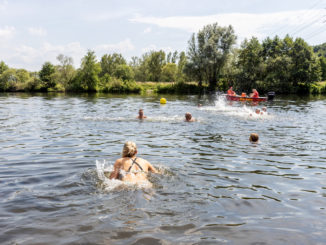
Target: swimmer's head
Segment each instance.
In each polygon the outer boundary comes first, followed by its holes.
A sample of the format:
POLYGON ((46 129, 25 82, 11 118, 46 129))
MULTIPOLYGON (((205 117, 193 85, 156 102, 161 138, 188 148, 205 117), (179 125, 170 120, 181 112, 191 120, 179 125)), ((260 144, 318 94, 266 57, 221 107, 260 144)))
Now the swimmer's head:
POLYGON ((250 142, 258 142, 259 138, 259 135, 256 133, 251 133, 249 138, 250 142))
POLYGON ((124 145, 122 153, 122 157, 132 157, 137 154, 137 147, 135 143, 131 141, 127 141, 124 145))
POLYGON ((143 109, 139 109, 139 116, 143 116, 144 112, 143 113, 143 109))
POLYGON ((191 113, 187 112, 185 115, 185 117, 186 121, 190 121, 192 118, 192 117, 191 113))
POLYGON ((266 112, 268 110, 266 109, 268 108, 264 107, 263 106, 262 111, 266 112))
POLYGON ((257 108, 255 111, 256 114, 260 114, 260 109, 257 108))

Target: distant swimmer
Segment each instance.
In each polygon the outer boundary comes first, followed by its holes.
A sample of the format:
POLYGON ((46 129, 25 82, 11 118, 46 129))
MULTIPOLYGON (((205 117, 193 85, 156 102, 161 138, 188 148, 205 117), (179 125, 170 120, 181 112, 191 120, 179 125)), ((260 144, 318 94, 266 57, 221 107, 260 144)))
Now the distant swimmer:
POLYGON ((261 112, 259 108, 256 108, 255 113, 259 115, 261 114, 261 112))
POLYGON ((250 97, 254 98, 258 98, 259 96, 259 94, 257 90, 256 89, 252 89, 252 94, 251 92, 250 97))
POLYGON ((188 122, 193 122, 196 120, 192 117, 191 113, 187 112, 185 115, 185 121, 188 122))
POLYGON ((228 95, 232 96, 236 96, 236 94, 234 90, 233 92, 233 87, 231 86, 227 92, 228 95))
POLYGON ((124 145, 122 153, 122 158, 117 159, 114 165, 114 169, 108 178, 113 179, 119 179, 119 180, 131 183, 143 183, 145 182, 150 183, 147 178, 147 172, 159 173, 147 160, 137 157, 136 156, 137 152, 137 148, 135 143, 131 141, 127 141, 124 145))
POLYGON ((258 142, 259 139, 259 135, 256 133, 251 133, 249 139, 249 141, 254 143, 258 142))
POLYGON ((139 109, 138 116, 137 118, 140 119, 144 119, 148 117, 144 115, 144 113, 143 109, 139 109))

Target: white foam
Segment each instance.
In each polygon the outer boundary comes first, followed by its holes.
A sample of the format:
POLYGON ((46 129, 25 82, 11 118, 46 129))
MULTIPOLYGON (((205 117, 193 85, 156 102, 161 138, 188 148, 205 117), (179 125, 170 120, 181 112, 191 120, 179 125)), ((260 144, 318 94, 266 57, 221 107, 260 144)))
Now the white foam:
POLYGON ((254 110, 258 107, 249 107, 245 104, 239 104, 239 102, 227 101, 226 100, 224 96, 219 96, 215 102, 215 106, 201 107, 200 110, 204 110, 214 112, 218 112, 228 116, 232 116, 241 117, 247 119, 269 119, 273 116, 265 112, 262 114, 256 114, 254 110))
POLYGON ((153 186, 152 185, 148 180, 136 183, 133 183, 119 180, 115 179, 110 179, 107 177, 109 173, 113 171, 113 165, 111 165, 105 160, 102 161, 96 160, 96 172, 101 184, 101 187, 106 191, 110 191, 118 189, 133 188, 150 188, 153 186))

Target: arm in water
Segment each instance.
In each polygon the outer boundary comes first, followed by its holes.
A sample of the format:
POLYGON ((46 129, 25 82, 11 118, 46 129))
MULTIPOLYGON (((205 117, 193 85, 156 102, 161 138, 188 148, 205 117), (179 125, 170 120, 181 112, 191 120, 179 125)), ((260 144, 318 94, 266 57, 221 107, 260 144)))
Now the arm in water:
POLYGON ((145 160, 147 162, 148 166, 148 171, 150 171, 154 173, 158 173, 158 172, 149 162, 145 160))
POLYGON ((116 161, 114 165, 114 169, 111 173, 109 177, 109 179, 118 179, 120 170, 121 162, 122 161, 118 161, 121 159, 116 160, 116 161))

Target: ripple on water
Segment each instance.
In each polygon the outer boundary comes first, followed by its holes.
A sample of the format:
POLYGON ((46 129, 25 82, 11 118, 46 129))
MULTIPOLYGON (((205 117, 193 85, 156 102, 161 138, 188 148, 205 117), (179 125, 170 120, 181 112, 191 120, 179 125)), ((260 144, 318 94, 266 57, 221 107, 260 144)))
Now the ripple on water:
POLYGON ((325 192, 326 132, 322 122, 326 119, 325 102, 306 98, 288 99, 279 96, 273 103, 256 105, 236 103, 229 104, 219 97, 209 96, 166 96, 168 102, 164 107, 158 103, 159 97, 94 95, 73 96, 65 95, 29 96, 23 95, 0 96, 0 124, 2 131, 0 142, 0 186, 1 190, 0 211, 0 241, 5 244, 203 244, 229 243, 234 244, 325 244, 325 192), (116 180, 108 180, 104 172, 111 171, 114 161, 120 157, 123 143, 130 139, 137 143, 140 157, 144 157, 160 170, 161 174, 151 174, 149 179, 153 186, 148 188, 126 185, 116 180), (188 110, 198 120, 192 124, 184 122, 184 114, 188 110), (248 139, 251 132, 257 132, 260 136, 259 144, 251 144, 248 139), (255 109, 267 105, 268 114, 260 116, 253 114, 255 109), (135 119, 139 108, 143 108, 148 119, 140 121, 135 119), (204 105, 200 108, 196 106, 199 102, 204 105))

